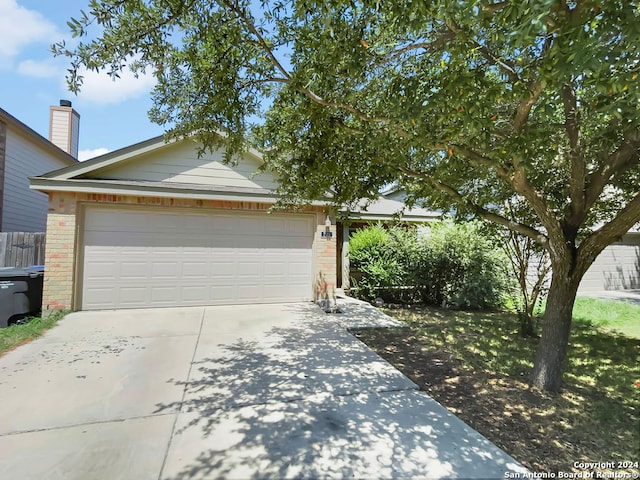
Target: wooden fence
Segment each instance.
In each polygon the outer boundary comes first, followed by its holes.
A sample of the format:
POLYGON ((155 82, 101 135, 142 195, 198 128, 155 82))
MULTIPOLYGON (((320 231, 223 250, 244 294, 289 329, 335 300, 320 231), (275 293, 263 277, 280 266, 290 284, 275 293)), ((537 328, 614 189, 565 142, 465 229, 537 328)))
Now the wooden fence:
POLYGON ((0 232, 0 267, 10 267, 21 268, 33 265, 44 265, 45 255, 45 233, 39 232, 0 232))

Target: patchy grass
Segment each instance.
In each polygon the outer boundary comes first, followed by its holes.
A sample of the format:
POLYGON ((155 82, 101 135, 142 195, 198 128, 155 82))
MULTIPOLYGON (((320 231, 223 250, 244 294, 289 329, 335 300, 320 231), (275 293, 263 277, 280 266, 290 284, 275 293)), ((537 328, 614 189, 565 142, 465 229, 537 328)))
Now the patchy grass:
POLYGON ((613 331, 621 333, 630 337, 640 339, 640 305, 626 301, 613 301, 594 298, 582 297, 577 297, 574 307, 573 314, 574 321, 589 324, 597 325, 608 331, 613 331))
POLYGON ((53 313, 46 318, 38 317, 31 317, 25 324, 15 324, 0 330, 0 355, 34 339, 40 336, 49 329, 53 327, 66 313, 53 313))
MULTIPOLYGON (((563 391, 555 396, 530 390, 526 380, 532 364, 538 340, 517 335, 518 323, 513 313, 457 312, 425 307, 407 309, 395 309, 386 312, 406 323, 407 328, 363 331, 357 333, 358 337, 412 379, 438 401, 534 472, 577 472, 573 462, 624 461, 637 461, 640 436, 638 426, 640 407, 640 388, 634 384, 640 381, 640 337, 634 338, 605 330, 589 318, 577 321, 573 328, 563 391)), ((638 469, 616 470, 637 473, 638 469)))

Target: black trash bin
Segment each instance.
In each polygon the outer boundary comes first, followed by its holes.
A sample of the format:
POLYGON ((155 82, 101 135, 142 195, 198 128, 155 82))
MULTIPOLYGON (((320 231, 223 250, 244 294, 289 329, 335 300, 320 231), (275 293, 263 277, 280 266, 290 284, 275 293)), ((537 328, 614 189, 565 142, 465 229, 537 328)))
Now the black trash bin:
POLYGON ((31 309, 30 314, 36 314, 40 313, 42 308, 43 286, 45 267, 42 265, 27 266, 25 270, 30 273, 30 285, 28 293, 31 309))
POLYGON ((36 313, 41 309, 42 295, 43 272, 35 271, 30 271, 26 269, 4 268, 0 268, 0 328, 7 327, 10 320, 23 318, 28 315, 36 313))

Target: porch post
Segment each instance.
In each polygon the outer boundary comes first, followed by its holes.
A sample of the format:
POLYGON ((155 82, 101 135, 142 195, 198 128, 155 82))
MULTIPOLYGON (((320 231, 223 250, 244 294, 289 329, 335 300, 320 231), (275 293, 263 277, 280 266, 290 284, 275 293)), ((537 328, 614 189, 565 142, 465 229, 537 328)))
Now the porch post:
POLYGON ((350 287, 350 277, 349 249, 349 226, 346 222, 342 224, 343 231, 342 238, 341 260, 342 270, 341 275, 342 281, 341 285, 343 290, 348 290, 350 287))

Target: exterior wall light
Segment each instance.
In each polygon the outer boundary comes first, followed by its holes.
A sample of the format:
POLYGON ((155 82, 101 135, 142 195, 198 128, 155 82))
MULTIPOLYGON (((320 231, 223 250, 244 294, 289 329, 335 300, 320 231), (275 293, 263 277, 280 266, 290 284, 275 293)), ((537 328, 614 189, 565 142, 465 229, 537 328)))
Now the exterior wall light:
POLYGON ((330 218, 328 214, 325 221, 325 231, 321 233, 322 238, 332 238, 332 234, 331 229, 332 223, 330 218))

